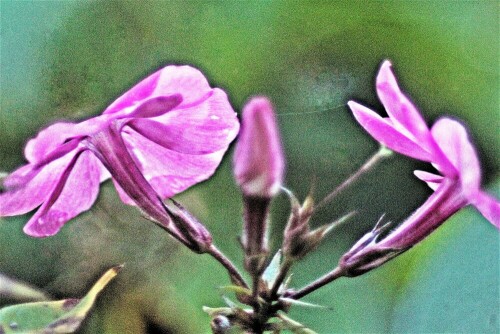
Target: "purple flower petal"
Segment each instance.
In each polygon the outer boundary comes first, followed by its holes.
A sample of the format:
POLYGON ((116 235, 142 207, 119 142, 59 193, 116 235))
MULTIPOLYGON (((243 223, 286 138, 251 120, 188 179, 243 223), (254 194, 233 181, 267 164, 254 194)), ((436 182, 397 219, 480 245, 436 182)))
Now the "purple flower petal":
POLYGON ((175 94, 170 96, 161 96, 149 99, 141 103, 137 108, 127 115, 127 117, 136 117, 140 118, 153 117, 159 116, 173 109, 179 105, 182 101, 182 96, 179 94, 175 94))
MULTIPOLYGON (((47 165, 38 171, 38 173, 22 186, 19 183, 15 189, 0 194, 0 216, 12 216, 26 213, 34 209, 44 202, 50 192, 72 158, 75 154, 70 154, 47 165)), ((27 165, 22 167, 9 176, 9 178, 22 177, 17 174, 24 174, 26 170, 31 171, 31 165, 27 165)))
POLYGON ((200 71, 189 66, 166 66, 148 77, 130 89, 111 104, 103 113, 108 114, 119 112, 125 114, 131 111, 129 108, 135 108, 137 104, 144 100, 160 96, 168 96, 181 93, 183 100, 181 106, 189 105, 203 99, 203 98, 211 89, 206 79, 200 71))
MULTIPOLYGON (((213 94, 206 100, 202 103, 185 109, 175 110, 168 114, 153 120, 147 119, 133 119, 127 123, 132 129, 153 142, 168 149, 182 153, 191 154, 206 154, 225 149, 229 143, 234 139, 238 131, 239 127, 236 116, 230 105, 224 92, 215 88, 213 94)), ((131 133, 130 130, 125 129, 126 132, 131 133)))
POLYGON ((29 182, 35 177, 37 173, 39 173, 41 169, 36 167, 38 166, 31 164, 26 165, 22 166, 17 169, 3 179, 2 186, 8 191, 13 191, 19 188, 25 186, 29 182), (36 173, 34 171, 35 167, 36 169, 36 173))
MULTIPOLYGON (((474 148, 469 139, 466 129, 457 121, 447 118, 442 118, 435 123, 432 129, 432 134, 436 142, 448 160, 458 172, 464 193, 469 197, 474 195, 479 191, 481 180, 481 170, 477 155, 474 148)), ((456 177, 456 175, 445 175, 449 177, 456 177)))
POLYGON ((414 175, 421 180, 427 183, 427 184, 431 189, 435 191, 439 186, 443 180, 442 176, 427 172, 418 170, 414 170, 414 175))
POLYGON ((32 163, 36 163, 44 159, 46 155, 55 149, 73 135, 75 134, 74 128, 75 124, 71 123, 60 122, 52 125, 39 132, 35 138, 29 140, 25 148, 25 156, 28 161, 32 163))
POLYGON ((60 145, 55 148, 37 163, 31 164, 24 166, 14 173, 13 173, 4 181, 4 185, 10 190, 14 190, 19 187, 23 187, 27 183, 40 172, 40 170, 48 164, 60 158, 76 149, 79 144, 78 140, 71 140, 64 144, 60 145))
POLYGON ((24 227, 24 232, 29 235, 36 237, 44 237, 56 234, 65 223, 76 216, 80 213, 89 209, 92 205, 97 197, 99 191, 100 171, 99 162, 89 151, 85 151, 80 154, 76 154, 63 172, 58 181, 43 204, 24 227))
POLYGON ((419 160, 428 161, 432 161, 432 155, 411 138, 408 137, 403 133, 396 129, 390 120, 382 117, 368 108, 365 107, 353 101, 349 101, 348 104, 352 111, 356 119, 367 132, 378 141, 382 143, 389 148, 401 154, 409 156, 419 160))
POLYGON ((478 191, 472 199, 472 203, 484 217, 500 230, 500 203, 493 197, 482 191, 478 191))
MULTIPOLYGON (((112 175, 119 193, 124 202, 138 205, 168 229, 170 219, 161 200, 148 182, 149 179, 162 197, 171 196, 212 175, 231 141, 235 138, 239 128, 238 121, 225 93, 218 89, 212 89, 200 71, 188 66, 167 66, 142 81, 120 97, 101 115, 79 123, 60 122, 46 128, 27 143, 24 154, 30 163, 20 168, 4 180, 5 192, 0 194, 0 215, 11 215, 25 213, 41 206, 26 226, 24 231, 33 236, 46 236, 55 234, 65 222, 91 206, 97 196, 99 184, 112 175), (128 166, 124 166, 122 153, 126 153, 128 166), (133 177, 129 177, 130 170, 137 172, 133 177), (89 149, 94 155, 81 152, 89 149), (119 145, 122 152, 115 152, 119 145), (122 136, 127 145, 123 145, 122 136)), ((188 243, 174 228, 169 231, 182 242, 188 243)))
POLYGON ((133 134, 123 133, 123 138, 130 153, 138 165, 147 180, 152 184, 155 191, 163 198, 170 197, 211 176, 219 164, 225 151, 223 150, 208 154, 201 155, 185 154, 167 149, 136 133, 133 134), (164 181, 168 179, 168 183, 164 181))
POLYGON ((70 139, 75 138, 81 138, 92 134, 98 131, 109 122, 109 116, 99 116, 80 123, 58 122, 40 131, 36 137, 29 140, 25 148, 25 156, 28 161, 32 163, 39 163, 48 157, 46 156, 54 153, 52 152, 65 143, 70 139))
POLYGON ((391 69, 391 62, 385 61, 382 65, 376 80, 377 93, 388 114, 393 122, 394 128, 409 137, 415 138, 425 149, 429 150, 429 145, 430 137, 429 130, 425 122, 417 108, 411 103, 407 96, 401 92, 395 77, 391 69))

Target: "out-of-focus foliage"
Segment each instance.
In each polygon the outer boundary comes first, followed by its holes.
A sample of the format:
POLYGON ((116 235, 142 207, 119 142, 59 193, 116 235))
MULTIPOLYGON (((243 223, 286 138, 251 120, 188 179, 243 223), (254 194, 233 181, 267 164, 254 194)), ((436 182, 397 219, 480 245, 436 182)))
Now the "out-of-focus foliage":
POLYGON ((41 291, 24 283, 10 278, 4 275, 0 274, 0 298, 5 299, 10 299, 18 301, 28 301, 45 300, 49 298, 41 291))
POLYGON ((81 299, 74 298, 55 301, 44 301, 18 304, 4 307, 0 311, 0 333, 12 334, 16 333, 23 334, 33 334, 72 333, 76 331, 84 320, 95 302, 97 296, 104 288, 118 273, 121 267, 115 267, 110 269, 99 279, 85 296, 81 299))
MULTIPOLYGON (((493 183, 499 172, 498 57, 498 5, 496 1, 314 1, 209 1, 42 1, 24 2, 1 0, 0 117, 0 171, 10 171, 22 163, 23 144, 43 126, 60 119, 78 120, 101 112, 112 100, 146 74, 165 64, 186 63, 200 67, 215 86, 226 88, 237 110, 250 95, 266 94, 275 102, 288 162, 286 184, 302 200, 314 182, 316 198, 323 197, 359 165, 377 147, 355 123, 345 104, 349 98, 382 110, 374 91, 374 76, 382 59, 391 59, 403 89, 409 93, 429 122, 446 113, 468 123, 472 138, 480 150, 485 182, 493 183)), ((27 217, 0 219, 0 272, 32 284, 57 298, 82 295, 104 269, 121 263, 127 263, 119 278, 103 292, 82 333, 138 333, 168 328, 171 333, 209 333, 209 317, 201 311, 202 306, 222 307, 216 286, 229 284, 224 272, 209 257, 191 254, 130 207, 124 207, 110 185, 105 185, 94 208, 66 225, 59 235, 46 239, 30 239, 21 232, 27 217)), ((456 216, 422 244, 379 269, 356 279, 342 279, 305 299, 332 309, 293 309, 291 317, 320 333, 349 332, 499 332, 499 269, 498 232, 471 209, 456 216)), ((359 210, 355 220, 335 230, 319 248, 294 269, 292 285, 298 287, 334 267, 340 255, 384 213, 389 220, 400 221, 420 204, 430 192, 410 174, 417 164, 398 156, 384 163, 313 218, 313 226, 328 223, 351 210, 359 210)), ((229 155, 214 177, 177 198, 210 228, 219 247, 240 265, 241 256, 236 239, 241 227, 239 193, 233 184, 229 155)), ((289 205, 284 195, 274 202, 272 241, 274 250, 278 248, 289 205)))

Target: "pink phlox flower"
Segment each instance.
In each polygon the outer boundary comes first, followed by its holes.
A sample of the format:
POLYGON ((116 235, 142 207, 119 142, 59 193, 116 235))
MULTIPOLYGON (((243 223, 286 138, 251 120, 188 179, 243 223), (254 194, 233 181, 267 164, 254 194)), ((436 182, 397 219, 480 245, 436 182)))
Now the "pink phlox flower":
MULTIPOLYGON (((239 123, 224 91, 217 88, 211 88, 201 72, 189 66, 166 66, 144 79, 112 103, 101 115, 79 123, 61 122, 49 126, 28 142, 25 148, 25 157, 28 163, 10 174, 3 182, 4 192, 0 194, 0 216, 9 216, 23 214, 39 207, 23 229, 30 236, 41 237, 56 234, 64 223, 91 207, 99 193, 99 184, 113 175, 95 148, 94 142, 114 128, 120 135, 127 150, 117 153, 129 155, 137 167, 161 198, 170 197, 211 176, 219 164, 229 144, 239 131, 239 123)), ((136 204, 136 199, 130 198, 120 185, 114 182, 122 200, 128 204, 136 204)))
POLYGON ((385 61, 382 65, 376 79, 376 87, 378 96, 389 117, 382 117, 375 112, 353 101, 349 101, 348 104, 357 120, 365 130, 380 143, 397 152, 413 158, 432 163, 439 173, 438 175, 421 171, 415 171, 416 176, 427 183, 431 188, 437 192, 445 179, 459 185, 454 192, 454 202, 463 202, 463 206, 470 204, 474 205, 482 214, 488 220, 500 229, 500 203, 495 199, 480 189, 481 179, 481 170, 476 151, 468 137, 467 131, 461 123, 449 118, 440 118, 430 130, 420 113, 407 96, 400 90, 389 61, 385 61))

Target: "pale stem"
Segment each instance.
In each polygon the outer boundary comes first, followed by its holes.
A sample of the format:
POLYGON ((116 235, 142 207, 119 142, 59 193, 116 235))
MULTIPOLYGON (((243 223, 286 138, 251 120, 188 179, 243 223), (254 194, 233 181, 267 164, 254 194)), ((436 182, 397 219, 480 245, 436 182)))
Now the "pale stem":
POLYGON ((285 260, 280 268, 280 271, 274 282, 274 283, 270 292, 270 296, 271 300, 274 300, 277 296, 279 289, 287 275, 291 267, 292 267, 293 261, 288 259, 285 259, 285 260))
POLYGON ((248 285, 245 281, 242 276, 232 262, 213 244, 208 248, 207 253, 209 254, 221 264, 228 272, 231 278, 239 285, 243 287, 248 289, 248 285))
POLYGON ((358 179, 364 174, 374 167, 381 161, 385 158, 389 157, 393 153, 384 146, 381 146, 377 152, 373 155, 353 174, 340 185, 336 188, 330 193, 320 202, 314 207, 314 212, 327 204, 332 200, 340 193, 358 179))
POLYGON ((307 295, 339 278, 345 275, 345 270, 337 266, 335 269, 304 287, 288 296, 286 297, 294 299, 299 299, 307 295))

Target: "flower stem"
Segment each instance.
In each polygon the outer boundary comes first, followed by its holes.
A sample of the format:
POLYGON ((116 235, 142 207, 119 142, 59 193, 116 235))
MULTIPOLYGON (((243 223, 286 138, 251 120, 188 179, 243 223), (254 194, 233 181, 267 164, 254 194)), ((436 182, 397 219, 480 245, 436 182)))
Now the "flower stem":
POLYGON ((293 264, 293 260, 286 259, 285 260, 280 268, 280 271, 274 282, 269 295, 270 295, 271 300, 275 300, 277 296, 279 288, 280 288, 288 273, 293 264))
POLYGON ((318 289, 345 275, 345 270, 337 266, 335 269, 304 287, 288 296, 286 297, 294 299, 299 299, 318 289))
POLYGON ((240 286, 245 287, 243 288, 248 288, 248 285, 241 275, 238 270, 230 260, 213 244, 208 248, 207 253, 209 254, 223 266, 228 272, 230 276, 232 281, 240 286))
POLYGON ((374 167, 381 161, 385 158, 389 157, 393 153, 384 146, 381 146, 378 151, 367 160, 359 169, 340 185, 336 188, 330 193, 320 202, 315 206, 314 211, 316 211, 330 202, 340 193, 358 179, 364 174, 374 167))

